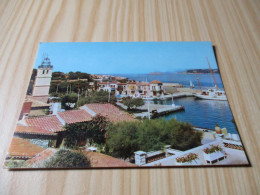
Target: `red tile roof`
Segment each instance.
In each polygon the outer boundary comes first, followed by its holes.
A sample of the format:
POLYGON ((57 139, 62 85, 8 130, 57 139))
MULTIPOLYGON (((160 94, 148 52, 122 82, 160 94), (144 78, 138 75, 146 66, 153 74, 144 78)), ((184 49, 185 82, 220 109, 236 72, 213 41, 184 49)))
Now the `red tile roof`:
POLYGON ((157 80, 155 80, 149 83, 156 84, 162 84, 162 82, 157 80))
POLYGON ((155 80, 149 83, 156 84, 161 84, 163 83, 157 80, 155 80))
POLYGON ((108 103, 104 104, 96 103, 92 103, 94 104, 86 104, 86 106, 97 114, 100 114, 105 117, 112 122, 130 121, 131 121, 135 120, 133 115, 127 113, 118 109, 117 107, 113 105, 108 103))
POLYGON ((90 160, 91 166, 92 167, 137 167, 137 165, 131 163, 115 158, 114 157, 99 153, 100 152, 89 152, 83 151, 83 154, 90 160))
POLYGON ((102 82, 98 83, 98 85, 105 84, 110 84, 107 82, 102 82))
POLYGON ((15 131, 15 133, 33 134, 48 135, 56 135, 55 133, 44 129, 39 127, 33 126, 21 126, 17 125, 15 131))
POLYGON ((75 123, 80 122, 90 121, 92 119, 92 115, 91 115, 84 110, 72 110, 68 111, 60 112, 58 114, 66 123, 67 124, 75 123))
POLYGON ((25 101, 30 101, 32 102, 32 106, 30 107, 49 107, 50 105, 51 104, 47 104, 48 96, 33 96, 27 95, 25 99, 27 100, 25 101))
POLYGON ((37 145, 32 143, 28 140, 20 138, 13 137, 10 147, 8 152, 11 157, 26 158, 30 158, 34 157, 37 154, 43 151, 45 149, 37 145))
POLYGON ((117 81, 114 81, 110 82, 101 82, 97 84, 117 84, 117 81))
POLYGON ((136 84, 136 82, 129 82, 126 84, 136 84))
POLYGON ((48 116, 37 117, 33 117, 27 118, 25 120, 28 126, 35 126, 40 128, 43 129, 54 132, 62 131, 63 130, 63 126, 62 124, 56 116, 52 115, 48 115, 48 116))
POLYGON ((54 155, 58 150, 53 148, 48 148, 43 151, 39 153, 31 159, 25 162, 29 165, 38 164, 40 164, 41 163, 48 158, 54 155))
POLYGON ((139 82, 136 84, 139 86, 149 86, 149 83, 139 82))
POLYGON ((127 83, 118 83, 118 85, 127 85, 127 83))

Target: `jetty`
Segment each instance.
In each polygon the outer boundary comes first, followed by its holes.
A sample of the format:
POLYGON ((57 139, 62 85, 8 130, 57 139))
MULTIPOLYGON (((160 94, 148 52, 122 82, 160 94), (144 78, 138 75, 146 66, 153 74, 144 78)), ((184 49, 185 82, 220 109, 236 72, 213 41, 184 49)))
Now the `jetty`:
MULTIPOLYGON (((148 119, 150 114, 150 118, 156 118, 165 115, 175 112, 179 111, 183 111, 185 109, 184 106, 174 105, 167 105, 155 104, 146 102, 144 105, 136 108, 137 111, 140 111, 140 113, 134 113, 134 116, 137 117, 145 118, 146 116, 148 119), (148 109, 149 111, 149 116, 148 113, 148 109)), ((120 107, 126 110, 127 110, 127 107, 121 103, 119 102, 115 103, 120 107)))
POLYGON ((190 92, 176 92, 176 93, 165 95, 163 95, 165 96, 158 98, 163 100, 164 99, 178 98, 185 97, 190 97, 194 96, 194 93, 190 92))

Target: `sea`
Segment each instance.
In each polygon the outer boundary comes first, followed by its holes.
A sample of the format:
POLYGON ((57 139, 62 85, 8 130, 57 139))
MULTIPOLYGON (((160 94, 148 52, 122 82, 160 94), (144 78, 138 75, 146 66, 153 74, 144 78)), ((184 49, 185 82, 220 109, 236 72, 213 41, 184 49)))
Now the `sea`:
MULTIPOLYGON (((173 118, 177 119, 177 120, 190 123, 194 126, 203 128, 214 129, 217 123, 221 128, 227 128, 228 133, 236 134, 238 133, 230 107, 228 101, 206 100, 198 99, 194 97, 186 97, 182 98, 175 98, 173 102, 170 100, 155 100, 154 103, 157 104, 171 105, 173 103, 177 105, 182 105, 185 107, 185 111, 177 112, 161 117, 167 120, 173 118)), ((149 81, 158 80, 164 83, 178 83, 184 85, 185 87, 189 87, 191 81, 194 85, 195 89, 199 89, 198 81, 197 78, 198 78, 201 86, 206 88, 215 86, 214 80, 211 74, 198 74, 170 73, 162 73, 158 74, 121 74, 116 76, 126 77, 132 80, 139 81, 149 81)), ((214 74, 218 87, 224 89, 220 74, 214 74)))

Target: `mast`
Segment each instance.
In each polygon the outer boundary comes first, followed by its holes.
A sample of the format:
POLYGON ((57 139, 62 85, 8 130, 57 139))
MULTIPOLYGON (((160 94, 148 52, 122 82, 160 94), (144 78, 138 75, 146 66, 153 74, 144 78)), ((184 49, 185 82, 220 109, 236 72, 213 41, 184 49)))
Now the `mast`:
POLYGON ((200 90, 201 92, 202 90, 202 89, 200 85, 199 79, 197 75, 197 72, 195 72, 195 73, 198 83, 200 90))
POLYGON ((216 81, 212 70, 209 62, 208 57, 207 60, 209 67, 211 73, 215 83, 216 87, 217 89, 218 87, 217 82, 216 81))

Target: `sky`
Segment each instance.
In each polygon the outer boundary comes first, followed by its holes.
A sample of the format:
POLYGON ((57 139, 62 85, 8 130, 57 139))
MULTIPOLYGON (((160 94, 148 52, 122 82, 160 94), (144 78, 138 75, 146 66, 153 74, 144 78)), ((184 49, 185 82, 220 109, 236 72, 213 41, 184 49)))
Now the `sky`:
POLYGON ((66 73, 79 71, 94 74, 147 74, 153 72, 169 72, 184 71, 188 69, 208 69, 207 57, 209 60, 212 69, 218 68, 216 62, 211 42, 81 42, 59 43, 49 43, 40 43, 36 61, 34 68, 37 68, 41 63, 44 55, 48 55, 53 66, 53 71, 60 71, 66 73))

